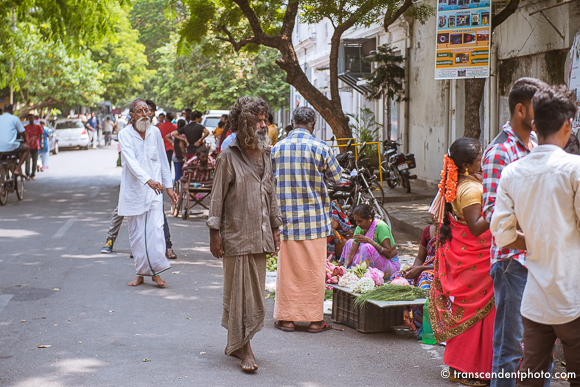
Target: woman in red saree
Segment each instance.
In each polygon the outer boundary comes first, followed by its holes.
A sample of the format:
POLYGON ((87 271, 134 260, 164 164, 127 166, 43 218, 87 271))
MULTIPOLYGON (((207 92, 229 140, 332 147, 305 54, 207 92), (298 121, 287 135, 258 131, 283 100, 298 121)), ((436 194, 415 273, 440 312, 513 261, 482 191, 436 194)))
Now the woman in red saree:
POLYGON ((482 148, 477 140, 469 138, 460 138, 453 143, 445 160, 438 198, 445 201, 439 205, 438 217, 440 224, 439 241, 434 268, 435 272, 430 295, 429 311, 434 334, 438 342, 446 341, 444 363, 449 366, 450 380, 472 386, 484 386, 485 373, 491 372, 493 352, 493 329, 495 310, 492 279, 489 274, 491 235, 488 224, 482 216, 481 209, 483 188, 480 177, 482 148), (453 371, 464 373, 479 373, 476 377, 469 378, 453 371))

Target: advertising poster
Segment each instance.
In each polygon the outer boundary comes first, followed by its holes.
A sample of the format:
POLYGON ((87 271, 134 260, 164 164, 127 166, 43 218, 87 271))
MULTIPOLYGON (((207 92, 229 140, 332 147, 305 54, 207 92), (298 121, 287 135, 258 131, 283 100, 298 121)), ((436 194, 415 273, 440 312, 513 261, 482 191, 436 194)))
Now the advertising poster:
POLYGON ((476 78, 487 78, 489 74, 489 59, 491 16, 491 0, 438 0, 437 17, 437 25, 436 62, 435 79, 476 78))
MULTIPOLYGON (((569 83, 568 85, 570 90, 574 91, 580 104, 580 31, 575 35, 573 44, 571 49, 570 56, 571 57, 569 83)), ((580 111, 579 111, 574 121, 572 130, 577 133, 580 128, 580 111)))

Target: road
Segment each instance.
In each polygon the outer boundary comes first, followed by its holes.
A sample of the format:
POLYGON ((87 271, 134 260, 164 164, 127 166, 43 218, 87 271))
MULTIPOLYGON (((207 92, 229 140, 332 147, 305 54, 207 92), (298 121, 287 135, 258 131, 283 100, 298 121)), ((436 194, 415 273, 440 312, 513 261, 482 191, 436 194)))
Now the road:
MULTIPOLYGON (((100 254, 111 215, 117 203, 121 169, 116 167, 116 148, 111 147, 86 151, 70 150, 51 157, 49 172, 39 173, 36 181, 26 183, 24 200, 20 203, 12 193, 7 205, 0 208, 0 260, 2 279, 0 286, 0 384, 8 386, 156 386, 175 385, 198 386, 296 386, 308 387, 329 386, 450 386, 450 382, 441 378, 443 347, 430 346, 389 333, 363 334, 349 328, 317 334, 302 332, 285 333, 273 328, 273 300, 267 299, 266 327, 252 341, 260 369, 255 375, 241 373, 238 360, 224 356, 226 332, 220 325, 222 272, 221 263, 209 254, 208 232, 203 221, 169 217, 173 242, 179 258, 172 263, 172 269, 162 277, 168 281, 167 289, 154 288, 150 279, 137 289, 126 285, 134 276, 134 266, 130 258, 126 226, 122 228, 113 255, 100 254)), ((397 241, 406 245, 405 235, 396 233, 397 241)))

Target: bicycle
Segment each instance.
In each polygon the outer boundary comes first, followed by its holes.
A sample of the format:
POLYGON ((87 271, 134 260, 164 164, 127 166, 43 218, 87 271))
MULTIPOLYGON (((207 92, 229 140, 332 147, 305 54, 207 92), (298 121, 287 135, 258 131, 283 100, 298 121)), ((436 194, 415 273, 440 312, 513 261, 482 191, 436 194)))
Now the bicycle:
POLYGON ((7 152, 3 153, 0 153, 0 205, 5 205, 7 202, 8 194, 12 192, 16 192, 16 195, 19 201, 23 200, 24 196, 24 177, 21 170, 19 175, 15 175, 14 173, 19 161, 19 155, 13 152, 7 152))

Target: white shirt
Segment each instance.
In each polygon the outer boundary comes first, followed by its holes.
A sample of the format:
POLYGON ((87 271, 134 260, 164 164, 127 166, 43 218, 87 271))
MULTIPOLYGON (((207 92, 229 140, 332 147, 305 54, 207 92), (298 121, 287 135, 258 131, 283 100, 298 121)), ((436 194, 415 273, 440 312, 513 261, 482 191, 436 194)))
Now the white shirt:
POLYGON ((121 150, 122 164, 122 172, 118 211, 119 216, 133 216, 140 215, 151 210, 163 210, 163 195, 157 195, 151 187, 146 184, 150 179, 162 184, 164 188, 172 188, 171 174, 159 128, 151 125, 146 132, 144 141, 131 124, 119 133, 119 142, 121 150))
POLYGON ((526 238, 528 275, 521 306, 521 315, 535 322, 550 325, 563 324, 574 320, 580 316, 580 282, 577 277, 580 272, 580 156, 568 154, 556 145, 540 145, 532 150, 529 155, 510 164, 504 169, 499 183, 494 213, 490 227, 497 245, 502 247, 516 241, 516 228, 518 223, 526 238))

